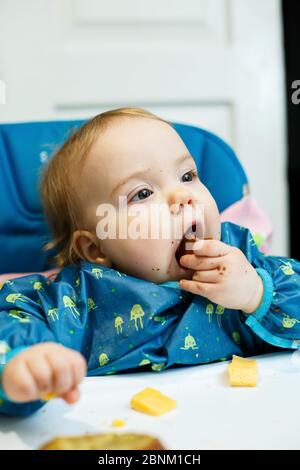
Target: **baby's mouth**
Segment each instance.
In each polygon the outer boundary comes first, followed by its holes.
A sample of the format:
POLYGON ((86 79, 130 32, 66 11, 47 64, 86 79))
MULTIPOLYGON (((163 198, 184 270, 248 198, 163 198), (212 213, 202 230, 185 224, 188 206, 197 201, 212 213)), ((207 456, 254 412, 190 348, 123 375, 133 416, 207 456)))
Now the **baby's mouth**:
POLYGON ((180 241, 175 253, 175 257, 178 264, 182 269, 182 267, 180 264, 180 259, 183 255, 188 254, 193 254, 193 244, 198 241, 202 239, 203 239, 203 234, 200 226, 199 228, 196 223, 193 223, 186 231, 183 236, 181 241, 180 241))

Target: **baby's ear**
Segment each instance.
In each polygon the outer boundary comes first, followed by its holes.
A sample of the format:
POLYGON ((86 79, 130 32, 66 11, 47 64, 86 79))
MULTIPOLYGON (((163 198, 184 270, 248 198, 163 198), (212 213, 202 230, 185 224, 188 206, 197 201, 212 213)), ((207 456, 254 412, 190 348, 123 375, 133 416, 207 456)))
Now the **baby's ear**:
POLYGON ((104 254, 101 250, 100 246, 100 242, 96 235, 88 231, 84 230, 76 230, 73 234, 72 243, 72 247, 75 252, 80 259, 85 260, 91 263, 95 263, 105 265, 111 268, 112 264, 111 261, 104 254))

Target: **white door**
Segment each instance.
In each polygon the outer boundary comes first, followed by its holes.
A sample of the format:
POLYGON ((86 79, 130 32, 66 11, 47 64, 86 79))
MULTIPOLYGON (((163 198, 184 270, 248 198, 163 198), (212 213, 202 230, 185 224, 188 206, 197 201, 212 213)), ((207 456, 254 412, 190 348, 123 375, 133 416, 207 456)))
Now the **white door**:
POLYGON ((6 84, 6 104, 0 106, 0 122, 89 117, 105 109, 127 105, 138 105, 152 110, 169 119, 195 124, 217 133, 233 146, 240 158, 249 177, 251 191, 272 221, 275 230, 273 254, 287 255, 287 218, 285 165, 284 92, 280 0, 32 0, 0 0, 0 77, 6 84))

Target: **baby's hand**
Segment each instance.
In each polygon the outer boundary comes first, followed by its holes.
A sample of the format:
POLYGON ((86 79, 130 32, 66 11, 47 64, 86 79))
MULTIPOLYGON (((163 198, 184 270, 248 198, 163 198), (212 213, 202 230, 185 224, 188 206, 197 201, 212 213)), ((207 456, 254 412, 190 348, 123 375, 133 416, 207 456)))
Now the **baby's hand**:
POLYGON ((226 308, 240 309, 247 313, 252 313, 257 309, 261 302, 263 295, 263 283, 261 278, 240 249, 228 245, 220 241, 214 240, 202 240, 195 243, 193 248, 194 254, 189 254, 185 255, 180 258, 180 263, 183 267, 191 269, 195 271, 191 280, 180 280, 181 287, 189 292, 203 296, 213 302, 221 305, 226 308))
POLYGON ((86 362, 81 354, 71 349, 62 346, 57 343, 43 343, 32 346, 15 356, 7 365, 4 369, 2 379, 4 391, 11 400, 17 402, 27 402, 41 399, 49 394, 61 397, 68 403, 75 403, 79 398, 79 393, 78 386, 86 374, 86 362))

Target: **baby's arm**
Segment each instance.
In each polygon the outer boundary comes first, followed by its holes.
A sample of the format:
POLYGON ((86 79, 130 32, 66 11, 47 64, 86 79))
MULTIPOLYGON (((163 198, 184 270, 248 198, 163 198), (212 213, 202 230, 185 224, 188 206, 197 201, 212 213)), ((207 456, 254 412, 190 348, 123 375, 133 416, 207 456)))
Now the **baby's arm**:
POLYGON ((47 279, 42 276, 33 275, 17 279, 12 282, 6 282, 0 291, 0 414, 15 415, 30 415, 45 403, 41 399, 43 395, 52 392, 59 395, 69 402, 73 402, 78 395, 77 386, 82 377, 85 360, 77 351, 59 345, 55 335, 55 330, 50 328, 48 311, 51 298, 57 294, 52 291, 47 279), (65 374, 60 371, 67 369, 65 374), (39 290, 32 287, 38 286, 39 290))
POLYGON ((264 280, 264 298, 261 306, 253 315, 249 315, 245 323, 261 338, 265 341, 278 347, 296 349, 300 349, 300 262, 293 259, 275 256, 265 256, 259 253, 254 258, 252 262, 256 269, 260 271, 264 280))
POLYGON ((195 254, 182 256, 181 261, 184 266, 196 270, 193 279, 180 281, 181 287, 191 292, 207 298, 227 308, 239 309, 245 312, 245 322, 255 334, 268 343, 278 347, 293 349, 300 349, 300 262, 295 260, 276 256, 264 256, 253 243, 247 243, 247 254, 249 261, 240 249, 215 240, 205 241, 200 241, 200 248, 195 250, 195 254))
POLYGON ((2 373, 2 387, 5 394, 8 399, 15 402, 28 402, 38 400, 44 398, 49 394, 63 398, 67 403, 73 403, 77 401, 79 397, 78 385, 84 377, 86 373, 86 364, 82 355, 76 351, 62 346, 58 344, 49 342, 35 345, 21 351, 9 361, 2 373))

